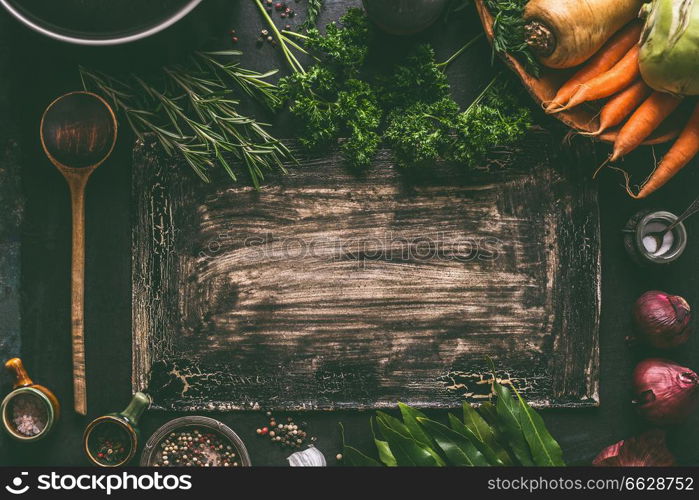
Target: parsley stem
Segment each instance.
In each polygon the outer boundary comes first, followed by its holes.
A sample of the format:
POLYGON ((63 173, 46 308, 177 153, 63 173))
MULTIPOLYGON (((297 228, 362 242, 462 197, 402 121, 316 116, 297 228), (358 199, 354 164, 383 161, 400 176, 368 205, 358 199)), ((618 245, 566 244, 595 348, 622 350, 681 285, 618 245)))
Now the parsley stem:
POLYGON ((278 40, 280 48, 293 72, 305 73, 305 71, 301 64, 288 47, 287 43, 291 41, 281 33, 270 16, 268 14, 263 5, 261 0, 254 0, 268 25, 278 40))
POLYGON ((496 82, 500 74, 494 76, 488 84, 473 102, 467 108, 464 113, 467 114, 476 106, 480 104, 483 99, 496 82))
POLYGON ((282 30, 282 33, 286 35, 290 35, 295 36, 304 40, 308 40, 310 37, 307 36, 293 31, 287 30, 282 30))
POLYGON ((446 67, 457 58, 465 51, 481 38, 485 34, 481 33, 476 36, 468 42, 450 57, 446 60, 442 62, 437 64, 438 67, 446 67))

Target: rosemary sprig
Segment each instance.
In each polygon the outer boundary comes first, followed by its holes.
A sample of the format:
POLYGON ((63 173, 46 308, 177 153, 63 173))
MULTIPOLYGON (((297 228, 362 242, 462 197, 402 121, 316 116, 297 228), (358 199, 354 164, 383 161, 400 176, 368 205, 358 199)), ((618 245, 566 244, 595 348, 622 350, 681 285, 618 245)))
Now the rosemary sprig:
POLYGON ((252 97, 272 110, 281 103, 277 87, 265 79, 276 72, 259 73, 243 68, 229 57, 239 56, 242 52, 230 50, 214 52, 195 52, 185 64, 163 67, 159 73, 145 77, 133 74, 118 77, 80 67, 80 75, 85 89, 94 90, 104 95, 123 116, 137 137, 142 140, 145 134, 152 133, 168 155, 180 154, 202 180, 209 182, 208 170, 216 165, 223 167, 233 180, 237 180, 233 163, 242 162, 249 173, 254 186, 258 187, 264 176, 264 172, 275 168, 284 171, 284 161, 293 158, 286 146, 267 132, 268 125, 240 113, 238 95, 252 97))
POLYGON ((494 19, 493 26, 493 52, 507 53, 516 58, 524 67, 527 72, 536 77, 540 75, 540 66, 525 39, 525 22, 523 16, 525 6, 529 0, 486 0, 486 5, 494 19))

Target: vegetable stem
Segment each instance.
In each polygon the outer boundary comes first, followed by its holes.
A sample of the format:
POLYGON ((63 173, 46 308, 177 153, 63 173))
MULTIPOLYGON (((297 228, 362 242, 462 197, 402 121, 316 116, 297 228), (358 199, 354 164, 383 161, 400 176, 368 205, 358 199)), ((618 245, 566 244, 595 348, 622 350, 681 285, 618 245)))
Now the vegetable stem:
POLYGON ((476 36, 468 42, 457 51, 450 57, 446 60, 442 62, 437 64, 438 67, 442 67, 446 68, 447 67, 464 52, 467 50, 475 43, 485 35, 481 33, 476 36))
POLYGON ((292 42, 281 33, 272 19, 267 12, 263 5, 261 0, 254 0, 267 23, 269 27, 277 38, 279 45, 286 60, 293 72, 305 74, 305 70, 298 60, 288 47, 286 44, 292 42))

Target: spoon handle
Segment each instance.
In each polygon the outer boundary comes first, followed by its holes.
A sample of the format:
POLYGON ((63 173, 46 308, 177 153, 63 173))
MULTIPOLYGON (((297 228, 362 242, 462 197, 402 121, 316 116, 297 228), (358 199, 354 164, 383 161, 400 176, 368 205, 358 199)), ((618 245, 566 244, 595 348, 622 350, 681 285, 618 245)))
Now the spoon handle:
POLYGON ((693 201, 693 202, 673 223, 666 227, 663 231, 663 235, 671 231, 679 224, 685 220, 692 215, 699 211, 699 197, 693 201))
POLYGON ((685 220, 690 216, 699 211, 699 198, 697 198, 677 219, 672 226, 674 226, 685 220))
POLYGON ((72 279, 71 306, 72 357, 73 363, 74 409, 78 414, 87 415, 87 401, 85 367, 84 326, 84 283, 85 249, 85 187, 88 179, 83 176, 76 176, 67 179, 70 187, 72 206, 72 258, 71 275, 72 279))

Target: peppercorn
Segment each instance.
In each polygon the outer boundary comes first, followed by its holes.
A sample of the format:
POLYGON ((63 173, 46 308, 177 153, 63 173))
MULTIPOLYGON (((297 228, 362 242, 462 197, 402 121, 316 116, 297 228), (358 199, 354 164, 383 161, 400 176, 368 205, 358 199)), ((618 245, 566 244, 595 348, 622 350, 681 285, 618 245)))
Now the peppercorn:
MULTIPOLYGON (((155 466, 216 466, 231 462, 236 456, 234 449, 224 437, 215 433, 202 431, 196 429, 191 432, 173 433, 160 445, 164 452, 157 459, 155 466)), ((262 428, 255 430, 262 435, 262 428)))

